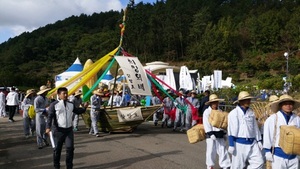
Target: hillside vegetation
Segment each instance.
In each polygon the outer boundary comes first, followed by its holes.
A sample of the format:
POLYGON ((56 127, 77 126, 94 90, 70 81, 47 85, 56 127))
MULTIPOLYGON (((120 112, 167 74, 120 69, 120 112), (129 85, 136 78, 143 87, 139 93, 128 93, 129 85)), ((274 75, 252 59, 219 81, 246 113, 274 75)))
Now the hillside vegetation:
MULTIPOLYGON (((228 0, 164 0, 158 1, 153 4, 138 3, 128 11, 123 47, 128 52, 138 57, 144 63, 158 60, 173 63, 177 65, 186 65, 191 69, 198 69, 201 75, 207 75, 218 69, 223 71, 225 77, 230 75, 235 83, 246 84, 257 83, 260 88, 277 89, 282 89, 283 83, 282 79, 286 74, 286 60, 283 54, 289 51, 289 79, 293 84, 293 90, 298 90, 300 85, 300 77, 298 73, 300 68, 300 54, 299 50, 300 44, 300 0, 228 0)), ((83 63, 89 58, 95 61, 118 46, 120 35, 119 25, 122 21, 123 12, 110 11, 91 15, 72 16, 61 21, 40 28, 30 33, 26 32, 17 37, 9 39, 7 42, 0 44, 0 85, 37 86, 44 85, 49 78, 53 81, 55 75, 69 67, 78 56, 83 63)))

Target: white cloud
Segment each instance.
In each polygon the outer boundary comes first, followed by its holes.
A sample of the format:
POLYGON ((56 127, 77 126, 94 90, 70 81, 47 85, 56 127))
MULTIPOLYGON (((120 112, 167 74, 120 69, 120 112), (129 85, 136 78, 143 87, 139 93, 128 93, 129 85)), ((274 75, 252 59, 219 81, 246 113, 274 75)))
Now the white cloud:
MULTIPOLYGON (((73 15, 77 16, 83 13, 89 15, 103 11, 116 10, 120 11, 123 8, 129 3, 129 0, 0 0, 0 43, 4 42, 10 38, 17 36, 24 32, 31 32, 31 31, 44 26, 48 24, 54 23, 59 20, 62 20, 73 15)), ((152 3, 157 0, 135 0, 135 3, 138 3, 142 1, 145 3, 149 2, 152 3)))
POLYGON ((31 31, 42 26, 52 23, 56 22, 58 20, 62 20, 73 15, 77 16, 83 13, 90 15, 94 13, 98 13, 102 11, 116 10, 120 10, 123 8, 121 0, 0 0, 0 43, 6 41, 9 37, 13 37, 18 35, 25 31, 31 31))

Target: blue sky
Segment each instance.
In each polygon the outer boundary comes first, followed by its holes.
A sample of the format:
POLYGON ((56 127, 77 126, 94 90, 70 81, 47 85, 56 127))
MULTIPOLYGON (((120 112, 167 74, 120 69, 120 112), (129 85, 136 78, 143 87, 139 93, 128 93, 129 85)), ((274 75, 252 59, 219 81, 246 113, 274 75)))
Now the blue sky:
MULTIPOLYGON (((83 13, 89 15, 94 13, 94 12, 98 13, 102 11, 117 10, 121 10, 128 4, 129 0, 0 0, 0 44, 6 41, 10 38, 17 36, 24 32, 30 32, 34 30, 44 26, 48 24, 54 23, 59 20, 62 20, 73 15, 77 16, 83 13)), ((157 0, 135 0, 135 3, 143 2, 144 3, 153 3, 157 0)))

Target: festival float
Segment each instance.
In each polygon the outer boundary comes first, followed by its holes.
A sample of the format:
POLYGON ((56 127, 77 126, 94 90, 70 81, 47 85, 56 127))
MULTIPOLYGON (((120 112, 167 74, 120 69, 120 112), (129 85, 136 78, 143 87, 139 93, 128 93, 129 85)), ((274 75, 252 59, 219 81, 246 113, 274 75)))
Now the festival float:
MULTIPOLYGON (((122 49, 123 36, 125 29, 126 14, 129 7, 135 3, 131 0, 129 5, 125 8, 123 16, 123 21, 120 25, 121 30, 120 33, 120 41, 119 46, 92 64, 91 60, 85 65, 83 70, 59 85, 50 91, 47 96, 52 98, 59 87, 67 87, 69 90, 68 94, 71 95, 81 89, 83 93, 83 97, 82 98, 85 103, 89 101, 93 91, 97 89, 99 84, 116 61, 126 78, 127 80, 127 84, 131 94, 136 95, 150 96, 152 95, 150 87, 148 84, 148 79, 146 73, 137 57, 132 56, 122 49), (104 66, 108 66, 98 79, 96 77, 98 73, 104 66), (74 82, 79 82, 75 85, 73 86, 74 82), (68 87, 72 84, 72 88, 68 87)), ((161 107, 161 105, 151 106, 147 104, 145 105, 124 107, 102 106, 100 111, 98 125, 100 131, 117 132, 131 132, 146 119, 150 117, 155 111, 161 107)), ((91 124, 90 117, 90 109, 87 109, 86 113, 81 114, 87 128, 89 128, 91 124)))

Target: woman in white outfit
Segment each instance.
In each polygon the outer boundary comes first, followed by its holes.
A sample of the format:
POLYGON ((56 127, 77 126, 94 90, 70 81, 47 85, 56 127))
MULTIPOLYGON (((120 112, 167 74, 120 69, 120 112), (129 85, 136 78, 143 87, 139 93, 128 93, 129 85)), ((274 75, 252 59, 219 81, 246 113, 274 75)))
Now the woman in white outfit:
POLYGON ((298 160, 297 155, 290 154, 286 154, 281 148, 279 144, 280 130, 280 125, 288 125, 295 126, 300 129, 300 118, 295 114, 292 111, 300 107, 300 101, 295 100, 291 96, 287 95, 281 95, 279 100, 274 102, 270 104, 271 111, 276 112, 276 113, 271 115, 266 121, 264 125, 264 144, 265 154, 266 160, 271 162, 272 166, 272 169, 298 169, 298 160))
POLYGON ((219 159, 219 166, 224 169, 229 168, 231 165, 231 161, 228 152, 226 148, 226 139, 225 141, 226 135, 226 131, 222 129, 214 127, 209 123, 209 117, 212 110, 217 110, 221 111, 219 108, 219 103, 220 101, 224 101, 224 99, 219 99, 217 95, 212 93, 209 97, 209 101, 204 104, 209 105, 209 107, 204 111, 203 116, 203 123, 205 131, 207 137, 206 142, 206 161, 207 169, 212 169, 214 166, 216 162, 216 156, 218 153, 219 159))

